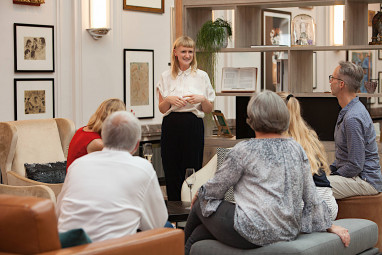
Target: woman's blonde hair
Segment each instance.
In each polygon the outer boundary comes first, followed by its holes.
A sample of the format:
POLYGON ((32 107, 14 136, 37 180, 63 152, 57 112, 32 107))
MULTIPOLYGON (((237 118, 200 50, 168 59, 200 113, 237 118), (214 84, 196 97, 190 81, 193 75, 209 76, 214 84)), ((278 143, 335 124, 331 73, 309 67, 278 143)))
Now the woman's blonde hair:
POLYGON ((111 98, 102 102, 94 114, 90 117, 87 127, 93 131, 94 132, 101 134, 102 129, 102 125, 105 119, 112 113, 118 111, 122 111, 126 110, 126 106, 125 106, 124 102, 119 99, 115 98, 111 98))
POLYGON ((321 167, 328 176, 330 173, 329 167, 327 161, 327 156, 323 144, 320 142, 316 133, 305 121, 301 116, 301 111, 299 101, 295 97, 291 96, 284 92, 276 92, 285 102, 289 111, 290 117, 290 121, 289 128, 285 133, 292 137, 302 146, 306 153, 310 163, 311 169, 312 174, 319 174, 319 170, 321 167))
POLYGON ((176 56, 175 55, 175 49, 182 46, 188 48, 193 48, 194 50, 193 59, 191 63, 191 69, 192 71, 196 71, 197 67, 196 53, 195 48, 195 43, 190 37, 186 36, 182 36, 177 38, 173 45, 171 55, 171 71, 172 77, 174 80, 177 76, 179 71, 179 63, 176 56))

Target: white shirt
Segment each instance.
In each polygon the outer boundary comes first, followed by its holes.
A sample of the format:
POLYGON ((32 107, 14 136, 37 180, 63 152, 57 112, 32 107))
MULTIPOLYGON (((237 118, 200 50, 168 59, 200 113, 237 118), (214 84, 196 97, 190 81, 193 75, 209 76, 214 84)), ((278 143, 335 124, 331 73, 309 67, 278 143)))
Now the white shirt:
POLYGON ((83 228, 93 242, 116 238, 135 233, 137 229, 146 230, 164 227, 168 217, 167 211, 156 173, 151 164, 146 160, 136 156, 132 156, 129 152, 103 149, 103 151, 93 152, 75 160, 70 166, 61 192, 58 197, 56 210, 58 218, 58 228, 60 233, 77 228, 83 228))
MULTIPOLYGON (((171 75, 171 70, 168 70, 162 73, 160 80, 157 85, 157 92, 159 92, 164 99, 168 96, 175 96, 182 97, 193 94, 202 95, 209 101, 212 102, 215 100, 215 92, 212 87, 210 80, 207 73, 201 70, 197 69, 196 72, 192 72, 191 67, 184 71, 179 70, 177 77, 174 80, 171 75)), ((165 116, 172 112, 190 112, 194 113, 197 117, 202 118, 204 117, 204 113, 202 109, 201 103, 195 104, 191 104, 187 103, 187 105, 181 108, 171 105, 170 109, 163 115, 165 116)))

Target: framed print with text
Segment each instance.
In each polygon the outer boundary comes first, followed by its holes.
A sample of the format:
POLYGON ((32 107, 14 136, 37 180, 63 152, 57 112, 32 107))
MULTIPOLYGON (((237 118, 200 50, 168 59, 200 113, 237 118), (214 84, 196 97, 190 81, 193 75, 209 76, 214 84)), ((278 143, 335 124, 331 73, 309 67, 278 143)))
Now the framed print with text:
POLYGON ((123 0, 123 9, 126 10, 140 11, 147 12, 160 13, 164 13, 164 0, 144 0, 146 1, 138 0, 123 0))
POLYGON ((14 68, 15 72, 54 72, 55 68, 54 61, 54 27, 49 25, 40 25, 28 24, 14 23, 14 68))
POLYGON ((136 117, 141 119, 146 118, 154 118, 154 82, 153 78, 154 70, 154 50, 140 49, 124 49, 124 101, 128 111, 133 111, 136 117))
POLYGON ((15 120, 43 119, 55 117, 54 100, 54 79, 48 78, 44 79, 14 79, 14 88, 15 120))

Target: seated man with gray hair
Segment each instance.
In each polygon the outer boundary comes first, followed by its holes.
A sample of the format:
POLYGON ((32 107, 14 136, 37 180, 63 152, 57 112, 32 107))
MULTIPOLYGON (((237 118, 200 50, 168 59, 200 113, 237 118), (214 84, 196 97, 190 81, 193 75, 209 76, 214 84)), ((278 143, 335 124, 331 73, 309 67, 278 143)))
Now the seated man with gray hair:
POLYGON ((333 194, 336 199, 361 195, 375 195, 382 191, 382 178, 376 139, 376 134, 371 117, 364 105, 360 101, 356 94, 359 91, 364 73, 362 67, 349 62, 341 61, 334 71, 329 77, 329 81, 331 85, 331 91, 332 95, 336 96, 342 109, 339 114, 337 120, 334 133, 335 147, 335 161, 330 167, 333 174, 328 177, 333 190, 333 194))
POLYGON ((92 241, 98 241, 116 238, 136 233, 138 229, 146 230, 163 227, 168 219, 167 211, 155 170, 151 164, 143 158, 131 155, 138 149, 141 136, 141 127, 137 118, 132 114, 125 111, 120 111, 112 114, 105 120, 102 130, 102 137, 104 144, 104 149, 84 156, 75 160, 70 166, 61 192, 58 197, 57 206, 58 224, 59 232, 63 232, 77 228, 83 228, 92 241))

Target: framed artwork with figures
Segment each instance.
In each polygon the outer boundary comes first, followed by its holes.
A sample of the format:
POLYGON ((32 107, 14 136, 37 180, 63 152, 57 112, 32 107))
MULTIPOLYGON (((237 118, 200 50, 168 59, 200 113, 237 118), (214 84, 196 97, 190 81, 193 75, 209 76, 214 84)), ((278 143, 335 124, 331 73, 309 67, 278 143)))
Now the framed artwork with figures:
POLYGON ((367 93, 366 86, 365 88, 364 82, 369 81, 373 78, 373 69, 375 65, 374 56, 374 51, 354 51, 350 50, 349 49, 347 59, 351 62, 362 67, 364 72, 364 76, 361 82, 361 86, 360 91, 362 93, 367 93))
POLYGON ((54 27, 50 25, 42 25, 28 24, 14 23, 14 68, 15 72, 55 72, 54 57, 54 27))

